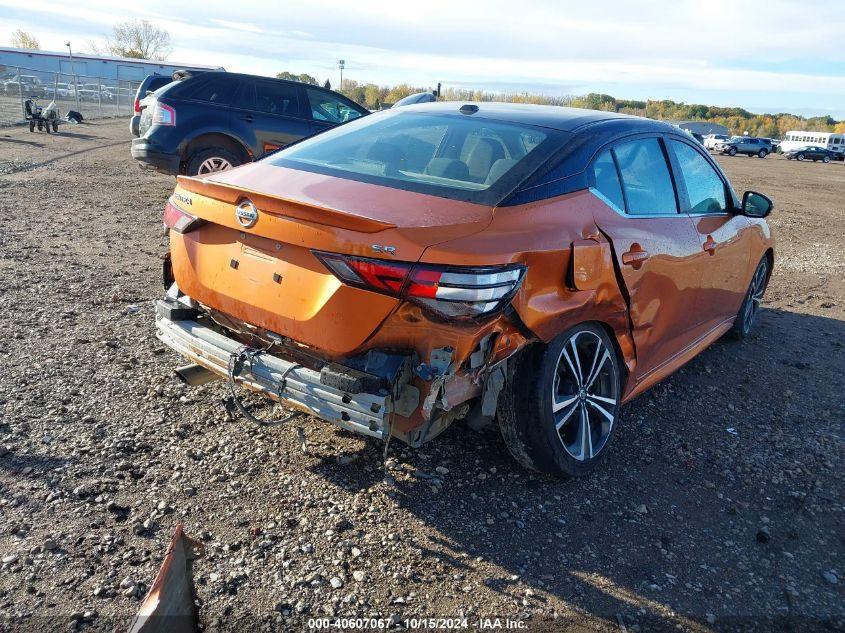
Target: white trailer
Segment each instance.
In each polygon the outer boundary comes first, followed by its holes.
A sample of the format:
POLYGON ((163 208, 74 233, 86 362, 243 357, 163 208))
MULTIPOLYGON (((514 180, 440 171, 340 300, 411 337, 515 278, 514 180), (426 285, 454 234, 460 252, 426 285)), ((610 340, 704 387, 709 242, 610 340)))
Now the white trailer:
POLYGON ((845 152, 845 134, 841 133, 815 132, 807 131, 789 131, 783 138, 779 147, 780 151, 785 152, 798 149, 807 146, 818 146, 835 152, 841 157, 845 152))

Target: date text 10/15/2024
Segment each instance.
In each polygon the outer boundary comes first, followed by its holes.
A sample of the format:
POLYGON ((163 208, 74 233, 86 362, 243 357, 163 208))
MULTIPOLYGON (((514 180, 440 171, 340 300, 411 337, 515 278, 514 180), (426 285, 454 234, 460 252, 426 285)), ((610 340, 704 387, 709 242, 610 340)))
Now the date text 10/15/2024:
POLYGON ((463 629, 484 630, 523 630, 527 628, 527 622, 516 618, 484 617, 472 620, 463 617, 447 618, 413 617, 404 619, 390 618, 312 618, 308 620, 308 628, 312 630, 384 630, 392 628, 400 622, 405 630, 459 630, 463 629))

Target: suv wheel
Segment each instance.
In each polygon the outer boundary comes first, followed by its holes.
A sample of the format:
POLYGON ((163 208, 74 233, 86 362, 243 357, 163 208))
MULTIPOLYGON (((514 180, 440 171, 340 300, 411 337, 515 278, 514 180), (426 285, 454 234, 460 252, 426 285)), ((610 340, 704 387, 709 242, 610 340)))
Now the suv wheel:
POLYGON ((766 157, 768 153, 765 149, 761 149, 757 154, 758 157, 762 159, 766 157))
POLYGON ((731 147, 728 151, 728 153, 730 156, 734 156, 737 154, 737 150, 735 147, 731 147))
POLYGON ((212 147, 199 150, 192 155, 188 162, 186 169, 186 173, 190 176, 203 175, 230 169, 241 164, 240 159, 230 151, 226 149, 218 147, 212 147))
POLYGON ((602 460, 615 429, 620 410, 621 384, 620 362, 610 337, 602 328, 591 324, 583 324, 574 327, 560 335, 546 347, 529 349, 519 356, 500 399, 498 415, 501 432, 510 452, 519 463, 528 468, 565 477, 572 477, 587 474, 602 460))

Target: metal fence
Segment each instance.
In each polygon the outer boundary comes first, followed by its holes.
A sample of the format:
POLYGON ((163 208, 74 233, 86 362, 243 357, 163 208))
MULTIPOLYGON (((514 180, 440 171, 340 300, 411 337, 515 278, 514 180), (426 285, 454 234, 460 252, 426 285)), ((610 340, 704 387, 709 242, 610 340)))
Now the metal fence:
POLYGON ((110 78, 39 71, 22 67, 7 66, 0 80, 0 126, 20 123, 25 120, 24 101, 35 96, 43 107, 55 100, 61 117, 65 116, 69 110, 79 111, 87 119, 130 115, 133 111, 134 99, 140 81, 119 80, 110 78))

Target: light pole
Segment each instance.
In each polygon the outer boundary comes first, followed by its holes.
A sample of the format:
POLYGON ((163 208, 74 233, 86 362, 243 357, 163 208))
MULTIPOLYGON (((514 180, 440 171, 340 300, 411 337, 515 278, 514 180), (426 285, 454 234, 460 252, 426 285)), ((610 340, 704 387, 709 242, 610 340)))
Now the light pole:
POLYGON ((339 92, 342 92, 342 83, 343 71, 345 67, 345 60, 341 59, 339 60, 338 61, 338 65, 340 72, 340 77, 339 92))
POLYGON ((78 89, 78 84, 73 64, 73 60, 71 42, 67 40, 66 45, 69 50, 70 69, 73 79, 74 91, 76 106, 78 112, 80 110, 78 89))

